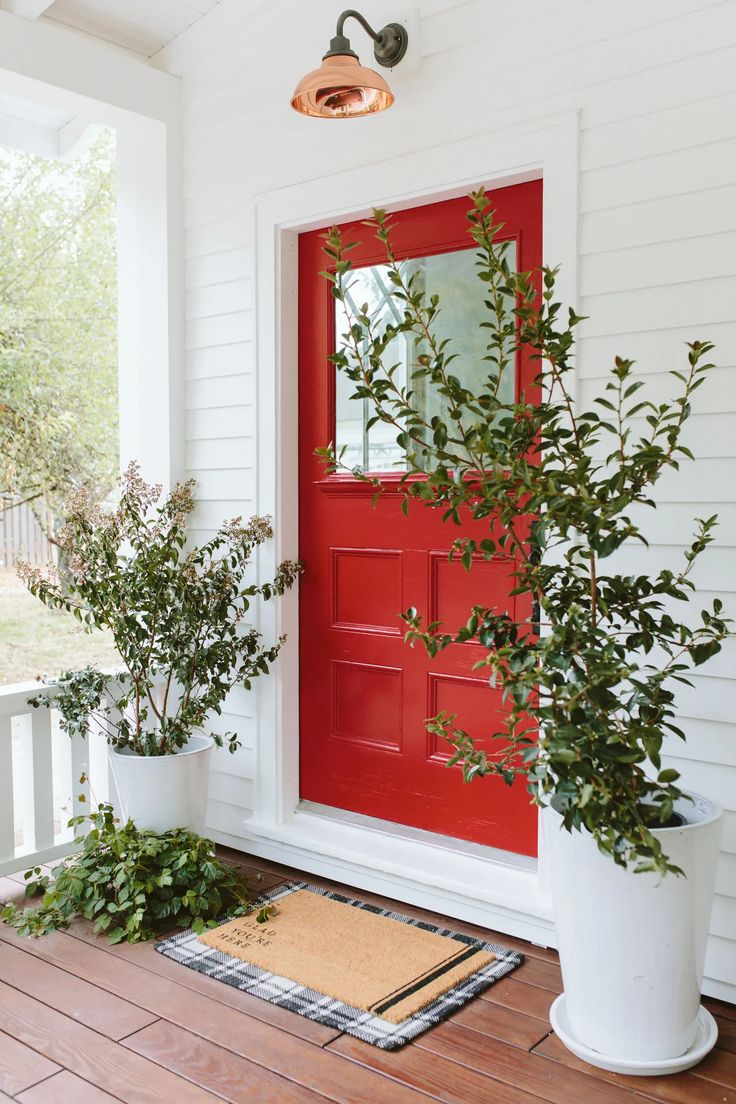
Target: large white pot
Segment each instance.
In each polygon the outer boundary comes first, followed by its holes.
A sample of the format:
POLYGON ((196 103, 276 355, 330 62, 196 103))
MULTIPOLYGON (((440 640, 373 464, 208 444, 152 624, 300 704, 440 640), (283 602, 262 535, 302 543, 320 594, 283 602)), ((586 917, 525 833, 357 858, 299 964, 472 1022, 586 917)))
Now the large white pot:
POLYGON ((706 940, 712 904, 723 817, 722 808, 706 798, 693 794, 675 804, 685 821, 682 826, 654 830, 671 862, 683 870, 686 876, 639 874, 623 869, 599 851, 589 833, 563 830, 560 815, 552 808, 544 813, 545 839, 550 861, 552 898, 565 991, 550 1011, 553 1028, 568 1048, 589 1063, 617 1072, 656 1075, 692 1067, 712 1048, 718 1035, 714 1020, 700 1004, 706 940))
POLYGON ((204 832, 212 739, 206 735, 194 734, 184 747, 174 754, 163 756, 141 756, 129 750, 109 747, 110 762, 118 794, 119 813, 124 820, 131 819, 138 828, 162 832, 175 828, 184 827, 200 834, 204 832))

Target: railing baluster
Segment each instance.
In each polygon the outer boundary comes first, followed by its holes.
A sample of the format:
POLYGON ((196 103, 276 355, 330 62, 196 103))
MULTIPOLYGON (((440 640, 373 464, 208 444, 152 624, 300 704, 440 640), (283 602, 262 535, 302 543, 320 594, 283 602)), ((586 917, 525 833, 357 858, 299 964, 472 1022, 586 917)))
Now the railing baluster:
POLYGON ((20 849, 22 853, 31 853, 34 849, 34 810, 35 806, 33 776, 32 733, 32 718, 28 712, 21 713, 19 709, 11 718, 11 725, 16 747, 17 757, 14 762, 14 786, 18 826, 20 830, 20 849))
POLYGON ((32 714, 32 752, 33 774, 34 816, 34 851, 44 851, 54 845, 52 756, 52 736, 50 711, 45 708, 37 708, 32 714))
MULTIPOLYGON (((88 742, 92 737, 83 738, 77 735, 71 738, 72 799, 72 809, 69 816, 86 815, 90 812, 89 755, 89 750, 88 742)), ((75 829, 75 837, 83 836, 85 831, 84 825, 75 829)))
MULTIPOLYGON (((120 817, 120 801, 118 792, 109 757, 108 755, 107 762, 107 773, 108 801, 113 805, 116 815, 120 817)), ((115 731, 114 727, 120 722, 121 716, 120 712, 114 707, 114 698, 110 697, 109 702, 111 707, 110 716, 110 731, 115 731)))
POLYGON ((107 752, 107 745, 103 735, 98 731, 88 734, 88 771, 90 790, 90 798, 93 804, 106 803, 109 799, 108 759, 107 752))
POLYGON ((52 764, 54 803, 54 823, 55 841, 61 842, 73 840, 73 834, 66 826, 73 812, 72 773, 73 775, 71 740, 61 731, 58 721, 58 713, 52 709, 51 714, 52 742, 52 764))
POLYGON ((0 716, 0 861, 13 856, 15 851, 14 796, 13 775, 12 740, 12 722, 10 716, 0 716))

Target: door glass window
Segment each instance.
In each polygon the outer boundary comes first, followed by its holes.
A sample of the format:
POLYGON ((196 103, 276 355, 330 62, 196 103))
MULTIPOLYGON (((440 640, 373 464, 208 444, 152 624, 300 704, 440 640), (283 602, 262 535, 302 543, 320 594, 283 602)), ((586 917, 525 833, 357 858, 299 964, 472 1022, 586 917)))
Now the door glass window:
MULTIPOLYGON (((476 264, 477 250, 469 249, 402 261, 399 266, 406 282, 416 273, 427 295, 438 294, 441 308, 433 327, 438 340, 452 339, 447 351, 458 355, 452 366, 452 372, 470 389, 479 390, 491 366, 483 359, 487 355, 488 331, 479 325, 490 317, 483 303, 485 286, 478 278, 476 264)), ((406 468, 405 452, 396 442, 396 427, 380 422, 368 428, 367 424, 373 413, 371 401, 351 399, 356 385, 342 372, 336 371, 335 443, 338 452, 345 447, 343 460, 349 467, 367 471, 400 471, 406 468)), ((352 269, 346 285, 346 304, 335 301, 335 341, 339 349, 350 326, 350 318, 368 304, 367 312, 378 332, 389 322, 400 322, 403 317, 403 302, 394 298, 386 264, 352 269)), ((400 387, 408 384, 422 349, 411 335, 401 334, 391 344, 387 362, 400 364, 394 379, 400 387)), ((420 379, 413 382, 415 394, 427 419, 442 412, 441 399, 420 379)), ((502 401, 514 401, 514 374, 510 365, 502 380, 499 395, 502 401)), ((516 266, 515 243, 510 241, 506 255, 511 270, 516 266)))

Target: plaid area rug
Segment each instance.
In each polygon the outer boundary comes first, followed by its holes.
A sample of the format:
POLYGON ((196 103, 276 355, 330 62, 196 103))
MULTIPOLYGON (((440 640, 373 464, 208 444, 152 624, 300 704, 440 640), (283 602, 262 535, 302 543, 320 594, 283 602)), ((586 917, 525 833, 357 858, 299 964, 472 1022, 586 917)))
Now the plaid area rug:
POLYGON ((156 944, 156 950, 178 963, 284 1008, 386 1050, 397 1049, 440 1022, 521 964, 524 956, 498 945, 481 941, 446 928, 441 928, 371 904, 301 882, 279 885, 258 899, 257 906, 272 904, 296 890, 305 890, 457 941, 471 948, 489 951, 495 956, 494 960, 400 1023, 394 1023, 256 966, 205 944, 191 931, 179 933, 156 944))

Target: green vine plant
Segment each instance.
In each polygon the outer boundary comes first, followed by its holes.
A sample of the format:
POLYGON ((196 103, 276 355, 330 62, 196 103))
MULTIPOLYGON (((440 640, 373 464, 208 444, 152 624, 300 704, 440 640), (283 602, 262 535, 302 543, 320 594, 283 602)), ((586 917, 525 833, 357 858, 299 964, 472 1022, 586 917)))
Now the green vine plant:
MULTIPOLYGON (((0 920, 17 929, 20 936, 38 936, 68 927, 75 915, 92 922, 94 934, 106 933, 110 943, 135 943, 154 938, 179 926, 201 932, 220 923, 223 915, 237 917, 254 909, 245 884, 236 869, 218 858, 213 842, 181 828, 162 833, 138 830, 132 822, 118 826, 111 806, 103 803, 92 815, 72 817, 68 826, 77 829, 88 826, 80 854, 54 868, 50 876, 37 867, 25 872, 27 899, 41 898, 39 905, 31 906, 8 902, 0 912, 0 920)), ((257 913, 256 920, 262 923, 270 916, 267 904, 257 913)))
MULTIPOLYGON (((121 491, 116 509, 102 509, 84 487, 75 492, 66 505, 66 524, 58 539, 68 565, 62 578, 21 561, 17 571, 30 591, 50 608, 69 611, 90 631, 109 628, 122 663, 121 672, 107 672, 91 667, 61 674, 53 701, 45 694, 31 700, 30 704, 52 706, 59 711, 61 728, 70 736, 85 735, 89 729, 102 732, 111 745, 151 757, 176 753, 195 731, 206 731, 212 714, 220 714, 227 695, 237 684, 249 691, 255 678, 268 673, 286 637, 268 645, 249 621, 253 602, 281 596, 294 584, 303 567, 287 559, 279 565, 272 581, 259 584, 251 581, 251 562, 257 548, 274 536, 269 518, 253 517, 245 525, 238 517, 224 524, 207 543, 187 549, 187 527, 194 505, 194 480, 178 486, 161 501, 161 488, 144 483, 134 462, 121 477, 121 491)), ((235 752, 240 745, 236 733, 209 731, 216 744, 235 752)))
MULTIPOLYGON (((652 829, 670 824, 680 791, 678 770, 661 764, 664 737, 686 738, 676 721, 676 688, 719 650, 731 627, 717 598, 692 626, 676 613, 693 591, 692 571, 712 540, 717 517, 699 519, 680 568, 636 575, 617 572, 615 554, 631 543, 648 543, 638 521, 655 504, 651 491, 663 473, 693 456, 681 439, 694 395, 710 371, 711 342, 697 340, 687 346, 687 368, 672 372, 678 393, 668 402, 642 398, 631 360, 616 357, 603 392, 587 410, 573 400, 574 332, 582 318, 555 301, 556 270, 545 267, 538 273, 511 271, 502 224, 495 221, 489 196, 482 190, 472 194, 467 229, 477 248, 477 272, 488 341, 482 386, 464 386, 449 339, 436 337, 440 298, 423 290, 417 273, 408 277, 392 246, 390 217, 378 209, 367 224, 383 245, 398 321, 375 321, 366 305, 350 311, 351 246, 336 228, 325 235, 329 270, 324 273, 351 324, 331 362, 355 384, 353 399, 370 401, 369 427, 379 421, 391 426, 407 460, 399 482, 405 513, 413 501, 435 510, 460 530, 450 553, 470 572, 476 560, 504 556, 514 559, 514 596, 524 596, 534 611, 531 620, 518 620, 505 608, 475 604, 462 627, 425 623, 416 608, 403 613, 408 643, 421 643, 432 657, 456 642, 475 641, 488 653, 478 664, 503 691, 506 723, 480 745, 455 724, 457 714, 442 712, 428 722, 429 730, 448 739, 454 751, 448 765, 460 764, 465 781, 494 772, 509 783, 522 775, 536 805, 556 804, 566 830, 588 829, 604 854, 638 871, 677 872, 652 829), (501 382, 523 353, 538 365, 536 382, 509 401, 502 398, 501 382), (403 385, 396 342, 401 335, 415 346, 414 367, 403 385), (439 398, 441 414, 428 415, 417 395, 419 381, 439 398), (488 526, 483 539, 461 535, 463 523, 471 518, 488 526)), ((317 450, 330 472, 346 469, 343 454, 331 446, 317 450)), ((375 486, 374 503, 386 486, 380 478, 355 469, 354 476, 375 486)))

